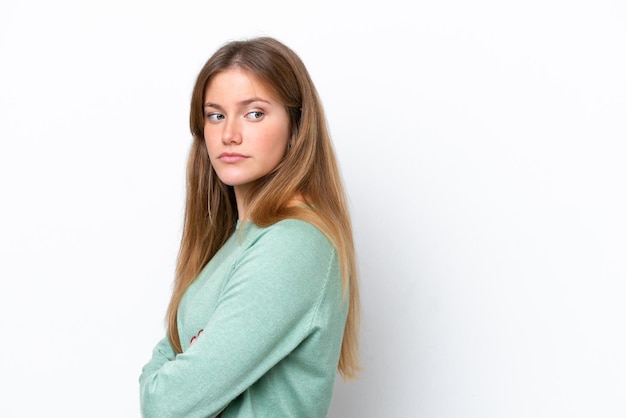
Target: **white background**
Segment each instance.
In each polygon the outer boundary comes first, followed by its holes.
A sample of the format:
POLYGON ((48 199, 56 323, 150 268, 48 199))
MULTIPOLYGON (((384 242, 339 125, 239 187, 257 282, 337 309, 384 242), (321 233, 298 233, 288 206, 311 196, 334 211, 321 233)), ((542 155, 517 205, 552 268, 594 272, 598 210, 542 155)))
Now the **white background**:
POLYGON ((189 145, 188 106, 195 75, 211 53, 225 41, 259 35, 273 35, 297 51, 308 67, 323 99, 350 200, 357 243, 363 304, 362 359, 364 370, 357 382, 337 383, 329 417, 513 418, 518 417, 626 417, 626 272, 625 169, 626 109, 626 4, 622 1, 356 1, 177 1, 1 1, 0 6, 0 315, 0 417, 139 417, 138 376, 163 328, 180 233, 184 194, 184 170, 189 145))

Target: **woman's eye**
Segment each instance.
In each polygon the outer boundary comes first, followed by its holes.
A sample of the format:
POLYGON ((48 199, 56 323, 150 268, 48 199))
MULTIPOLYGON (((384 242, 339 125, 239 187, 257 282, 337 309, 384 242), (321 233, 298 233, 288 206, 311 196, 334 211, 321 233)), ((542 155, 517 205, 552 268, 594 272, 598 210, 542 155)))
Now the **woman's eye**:
POLYGON ((207 119, 212 122, 216 122, 224 119, 224 115, 217 113, 208 113, 206 116, 207 119))
POLYGON ((252 111, 246 114, 247 117, 252 120, 261 120, 264 115, 264 113, 260 111, 252 111))

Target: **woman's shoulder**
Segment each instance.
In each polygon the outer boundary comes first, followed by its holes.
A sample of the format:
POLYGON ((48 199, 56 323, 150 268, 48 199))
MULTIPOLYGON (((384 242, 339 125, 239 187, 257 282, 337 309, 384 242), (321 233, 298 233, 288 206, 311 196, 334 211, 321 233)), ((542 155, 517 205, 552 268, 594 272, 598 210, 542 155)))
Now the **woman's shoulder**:
POLYGON ((308 234, 321 234, 321 231, 314 225, 310 222, 301 219, 293 218, 288 218, 279 221, 267 227, 269 229, 273 229, 285 232, 308 234))
POLYGON ((293 218, 287 218, 279 221, 269 226, 263 227, 254 226, 257 232, 254 240, 265 244, 284 248, 291 251, 298 249, 300 250, 317 248, 322 249, 330 249, 334 248, 329 240, 326 236, 318 227, 307 221, 293 218))

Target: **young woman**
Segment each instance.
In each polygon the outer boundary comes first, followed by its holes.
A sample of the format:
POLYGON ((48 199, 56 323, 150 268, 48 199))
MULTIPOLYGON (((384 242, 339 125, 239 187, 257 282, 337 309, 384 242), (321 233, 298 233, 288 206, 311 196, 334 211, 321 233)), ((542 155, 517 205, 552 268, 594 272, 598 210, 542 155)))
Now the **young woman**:
POLYGON ((151 360, 144 366, 140 378, 141 409, 144 417, 325 417, 330 404, 336 372, 350 380, 359 369, 358 352, 359 298, 351 224, 341 179, 320 100, 304 64, 292 50, 274 38, 265 37, 227 43, 214 54, 200 71, 192 94, 190 120, 193 142, 188 162, 186 210, 175 281, 167 315, 167 334, 154 348, 151 360))

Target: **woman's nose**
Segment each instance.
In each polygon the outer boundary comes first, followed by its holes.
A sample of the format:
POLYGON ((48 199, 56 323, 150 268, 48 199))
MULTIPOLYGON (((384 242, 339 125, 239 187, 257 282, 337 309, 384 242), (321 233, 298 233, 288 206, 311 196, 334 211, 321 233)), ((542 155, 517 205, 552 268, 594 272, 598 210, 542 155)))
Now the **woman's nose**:
POLYGON ((241 143, 242 138, 238 121, 234 119, 230 119, 225 122, 224 129, 222 135, 222 141, 225 145, 232 144, 237 144, 241 143))

